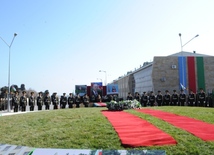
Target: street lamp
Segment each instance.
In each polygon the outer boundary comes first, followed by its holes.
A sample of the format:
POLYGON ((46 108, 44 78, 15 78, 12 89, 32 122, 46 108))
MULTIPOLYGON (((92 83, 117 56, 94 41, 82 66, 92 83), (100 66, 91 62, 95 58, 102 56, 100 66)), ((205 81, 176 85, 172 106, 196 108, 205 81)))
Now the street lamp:
POLYGON ((191 39, 186 43, 183 45, 182 44, 181 33, 179 33, 180 40, 181 46, 181 53, 183 51, 183 47, 195 38, 199 36, 198 34, 191 39))
POLYGON ((102 70, 99 70, 99 72, 105 72, 105 87, 107 84, 107 72, 102 70))
POLYGON ((0 37, 3 42, 8 46, 9 50, 9 57, 8 72, 8 92, 7 96, 8 104, 8 108, 7 109, 9 113, 11 111, 10 104, 10 59, 11 47, 15 38, 17 35, 15 32, 12 40, 10 44, 9 44, 1 37, 0 37))
POLYGON ((102 79, 101 78, 97 78, 98 81, 99 79, 102 83, 102 79))

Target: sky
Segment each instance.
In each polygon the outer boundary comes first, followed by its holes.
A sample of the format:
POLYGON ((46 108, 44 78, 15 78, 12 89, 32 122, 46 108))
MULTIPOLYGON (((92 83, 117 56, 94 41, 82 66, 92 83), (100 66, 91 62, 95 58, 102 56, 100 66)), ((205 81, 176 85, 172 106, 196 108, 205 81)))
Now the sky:
POLYGON ((182 46, 193 38, 190 42, 183 47, 183 51, 191 52, 195 51, 200 54, 213 55, 214 17, 214 0, 107 0, 18 0, 0 0, 0 41, 0 87, 7 86, 9 81, 10 85, 15 84, 19 86, 25 84, 26 89, 32 89, 38 91, 44 91, 57 92, 58 94, 75 92, 75 85, 91 85, 91 82, 103 82, 104 86, 106 81, 109 83, 121 76, 140 67, 145 62, 153 61, 153 56, 167 56, 181 51, 181 45, 179 33, 181 33, 182 46), (18 33, 9 49, 14 33, 18 33), (10 68, 9 66, 9 50, 10 48, 10 68), (10 69, 10 80, 8 79, 9 67, 10 69), (195 38, 197 34, 200 36, 195 38))

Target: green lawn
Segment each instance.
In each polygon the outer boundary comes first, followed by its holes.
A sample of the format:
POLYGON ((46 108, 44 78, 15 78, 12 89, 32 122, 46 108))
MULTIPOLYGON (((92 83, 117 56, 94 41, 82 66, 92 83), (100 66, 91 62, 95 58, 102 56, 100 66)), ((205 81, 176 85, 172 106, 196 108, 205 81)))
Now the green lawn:
MULTIPOLYGON (((0 117, 0 143, 5 143, 40 148, 64 148, 71 149, 69 148, 80 149, 105 149, 109 150, 115 149, 130 150, 128 149, 145 150, 166 150, 167 154, 179 155, 190 154, 196 155, 199 154, 206 155, 214 154, 214 142, 205 142, 202 140, 183 130, 177 128, 157 118, 132 110, 127 110, 127 111, 148 121, 167 133, 169 133, 178 143, 177 145, 148 147, 130 148, 124 148, 121 144, 119 139, 116 133, 106 118, 99 112, 107 108, 80 108, 78 109, 69 109, 45 111, 16 115, 0 117)), ((187 116, 202 120, 214 124, 214 108, 184 107, 156 107, 153 109, 159 109, 165 111, 187 116)))

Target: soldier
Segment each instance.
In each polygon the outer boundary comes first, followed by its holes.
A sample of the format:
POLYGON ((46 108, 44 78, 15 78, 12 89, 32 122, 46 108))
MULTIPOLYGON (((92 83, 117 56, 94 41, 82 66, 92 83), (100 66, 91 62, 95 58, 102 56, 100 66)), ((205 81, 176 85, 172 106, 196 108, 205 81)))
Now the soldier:
POLYGON ((162 106, 163 98, 163 94, 162 96, 161 91, 158 91, 158 93, 156 97, 156 101, 158 105, 158 106, 162 106))
POLYGON ((26 92, 24 91, 21 93, 23 94, 20 98, 20 102, 21 110, 22 112, 26 111, 27 101, 26 92))
POLYGON ((171 96, 171 105, 174 105, 172 106, 178 105, 179 96, 178 95, 176 91, 177 90, 173 90, 173 94, 171 96))
POLYGON ((190 92, 188 96, 188 105, 191 106, 195 106, 195 95, 191 89, 190 92))
POLYGON ((45 110, 49 110, 50 109, 51 99, 49 95, 49 91, 48 93, 47 91, 44 98, 45 110))
POLYGON ((31 96, 29 98, 29 103, 30 111, 34 111, 35 101, 34 92, 31 92, 31 96))
POLYGON ((83 98, 83 103, 85 107, 88 107, 89 105, 89 98, 87 94, 85 94, 83 98))
POLYGON ((37 102, 38 110, 42 110, 43 103, 42 100, 42 92, 39 92, 39 96, 37 98, 37 102))
POLYGON ((200 92, 198 94, 198 106, 205 106, 206 96, 204 91, 201 87, 200 89, 200 92))
POLYGON ((133 98, 130 92, 129 91, 127 98, 127 100, 133 100, 133 98))
POLYGON ((15 94, 12 99, 12 105, 14 108, 14 112, 18 112, 19 104, 20 102, 18 90, 17 92, 16 90, 15 94))
POLYGON ((65 93, 64 92, 62 97, 61 95, 60 102, 60 107, 63 109, 65 109, 67 102, 67 97, 65 95, 67 94, 65 93))
POLYGON ((75 98, 75 100, 76 108, 80 108, 81 99, 79 93, 75 98))
POLYGON ((149 103, 151 107, 152 105, 152 108, 155 104, 155 96, 153 92, 154 91, 151 91, 149 97, 149 103))
POLYGON ((73 106, 75 99, 72 93, 70 93, 68 99, 68 104, 69 108, 73 108, 73 106))
POLYGON ((58 100, 57 93, 53 93, 51 100, 52 100, 53 107, 54 111, 56 109, 58 109, 58 100))
POLYGON ((143 92, 143 93, 141 97, 141 102, 140 100, 142 107, 144 107, 142 106, 146 107, 148 102, 148 97, 146 93, 147 92, 143 92))
POLYGON ((166 89, 165 94, 163 98, 163 105, 167 105, 167 107, 170 103, 171 95, 170 96, 168 89, 167 91, 166 89))
POLYGON ((180 106, 184 106, 186 103, 186 95, 182 89, 181 90, 181 91, 179 95, 179 104, 180 106))
POLYGON ((135 99, 138 101, 140 101, 140 96, 138 92, 135 92, 134 100, 135 99))

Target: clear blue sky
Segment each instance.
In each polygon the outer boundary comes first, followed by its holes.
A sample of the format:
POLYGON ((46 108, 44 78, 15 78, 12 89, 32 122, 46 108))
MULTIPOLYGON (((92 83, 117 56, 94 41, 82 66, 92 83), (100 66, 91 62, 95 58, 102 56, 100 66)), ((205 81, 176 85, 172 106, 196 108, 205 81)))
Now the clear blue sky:
MULTIPOLYGON (((58 94, 73 92, 76 85, 90 85, 91 82, 105 82, 105 73, 98 70, 103 70, 107 72, 107 82, 110 82, 125 74, 129 71, 139 67, 146 61, 152 61, 154 56, 166 56, 181 51, 179 33, 181 33, 183 44, 187 42, 197 34, 199 34, 199 36, 186 45, 183 50, 191 52, 195 51, 202 54, 213 55, 214 48, 213 44, 214 28, 214 0, 59 0, 0 0, 0 35, 9 45, 15 32, 18 34, 13 43, 11 50, 11 84, 17 84, 19 87, 23 82, 28 90, 30 88, 39 91, 43 91, 58 92, 58 94)), ((8 82, 8 48, 4 42, 0 39, 0 87, 7 86, 8 82)))

